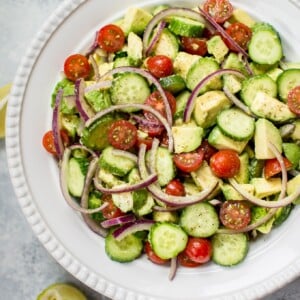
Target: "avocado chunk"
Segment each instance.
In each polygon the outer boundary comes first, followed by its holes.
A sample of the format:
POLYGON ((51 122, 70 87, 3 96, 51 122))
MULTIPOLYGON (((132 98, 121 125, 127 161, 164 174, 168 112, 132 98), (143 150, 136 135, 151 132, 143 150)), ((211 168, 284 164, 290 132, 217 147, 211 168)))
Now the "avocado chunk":
POLYGON ((231 102, 227 97, 224 92, 220 91, 209 91, 196 98, 193 116, 197 124, 202 127, 206 128, 210 127, 216 123, 217 115, 218 117, 219 112, 230 107, 231 106, 231 102))
POLYGON ((187 74, 192 65, 199 59, 199 56, 186 53, 187 52, 178 52, 178 53, 175 58, 173 64, 174 72, 179 75, 184 79, 186 79, 187 74))
POLYGON ((268 159, 275 158, 275 156, 273 152, 269 149, 269 143, 271 143, 277 148, 280 153, 282 152, 282 140, 279 129, 276 128, 274 124, 266 119, 258 119, 256 122, 256 127, 254 137, 254 143, 255 155, 256 159, 268 159))
MULTIPOLYGON (((287 195, 291 195, 292 194, 298 190, 300 186, 300 175, 298 175, 288 181, 287 186, 287 195)), ((300 204, 300 196, 292 202, 295 204, 300 204)))
POLYGON ((133 64, 131 65, 138 66, 141 64, 143 55, 143 45, 142 40, 138 35, 133 32, 130 32, 127 39, 128 45, 127 51, 128 55, 129 62, 133 64))
POLYGON ((259 91, 257 93, 250 106, 251 111, 256 115, 263 118, 266 118, 272 121, 277 122, 283 122, 287 121, 296 117, 294 113, 291 112, 286 104, 282 102, 277 99, 270 96, 263 92, 259 91))
POLYGON ((90 106, 92 107, 95 112, 98 112, 107 108, 111 106, 111 102, 110 95, 108 90, 92 90, 94 91, 90 91, 85 94, 85 98, 90 106))
MULTIPOLYGON (((243 200, 247 200, 238 192, 229 184, 222 184, 221 189, 224 196, 226 200, 237 200, 235 201, 243 200)), ((254 195, 254 186, 251 184, 240 184, 241 188, 246 191, 250 194, 254 195)))
POLYGON ((225 56, 228 54, 229 50, 228 48, 220 36, 216 35, 208 40, 207 42, 207 46, 208 52, 209 54, 213 55, 217 62, 219 63, 223 61, 225 56))
POLYGON ((133 208, 133 197, 131 192, 123 192, 125 193, 120 193, 112 194, 112 200, 115 205, 123 212, 127 212, 132 210, 133 208))
POLYGON ((254 187, 255 192, 255 196, 259 198, 263 198, 280 193, 281 189, 281 178, 272 178, 268 179, 262 178, 253 178, 251 181, 251 183, 254 187))
POLYGON ((300 120, 296 120, 291 124, 295 125, 295 128, 290 137, 292 137, 290 138, 294 141, 300 140, 300 120))
POLYGON ((183 119, 184 112, 186 108, 186 105, 191 94, 189 91, 186 90, 182 92, 176 97, 176 110, 174 116, 174 120, 183 119))
POLYGON ((174 141, 175 154, 176 153, 189 152, 194 150, 198 148, 200 145, 202 141, 203 133, 203 128, 200 127, 192 124, 183 124, 185 125, 178 126, 174 126, 173 125, 172 130, 174 141))
POLYGON ((283 151, 287 159, 292 163, 293 167, 293 169, 299 169, 300 157, 300 146, 295 143, 283 143, 282 148, 283 146, 283 151))
POLYGON ((237 182, 241 184, 245 184, 249 183, 250 176, 249 167, 249 155, 247 152, 243 152, 240 156, 239 154, 240 164, 240 169, 236 176, 234 177, 237 182))
POLYGON ((251 28, 255 23, 255 21, 248 13, 241 9, 234 9, 231 17, 229 20, 230 24, 231 23, 239 22, 244 24, 251 28))

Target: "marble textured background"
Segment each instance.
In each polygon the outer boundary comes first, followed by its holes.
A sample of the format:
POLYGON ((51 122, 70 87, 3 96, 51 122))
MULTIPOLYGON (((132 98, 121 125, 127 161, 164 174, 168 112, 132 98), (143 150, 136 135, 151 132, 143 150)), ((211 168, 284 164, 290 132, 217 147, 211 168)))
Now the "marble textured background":
MULTIPOLYGON (((16 198, 9 178, 6 160, 5 145, 5 140, 0 140, 0 147, 0 299, 7 300, 34 300, 40 291, 54 282, 67 282, 72 283, 78 287, 92 300, 103 300, 107 298, 96 293, 81 283, 63 269, 48 253, 36 238, 22 213, 16 198)), ((37 31, 46 19, 62 0, 0 0, 0 86, 12 81, 18 65, 24 52, 37 31)), ((268 300, 293 300, 300 299, 300 278, 263 299, 268 300)))

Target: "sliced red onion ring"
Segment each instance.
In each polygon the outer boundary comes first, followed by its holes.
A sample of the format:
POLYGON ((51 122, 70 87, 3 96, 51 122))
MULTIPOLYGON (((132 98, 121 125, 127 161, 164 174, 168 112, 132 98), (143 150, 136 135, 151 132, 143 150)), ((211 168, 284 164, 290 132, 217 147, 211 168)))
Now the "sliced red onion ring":
MULTIPOLYGON (((88 198, 90 187, 91 182, 93 177, 94 177, 98 164, 98 159, 94 158, 91 162, 89 166, 87 174, 85 179, 85 183, 81 199, 81 207, 84 209, 88 209, 88 198)), ((81 213, 84 221, 90 229, 101 236, 105 237, 107 235, 107 231, 100 224, 94 220, 92 218, 89 214, 83 213, 81 213)), ((103 210, 107 205, 108 207, 108 201, 101 206, 103 210)))
POLYGON ((119 228, 117 228, 113 233, 114 238, 119 241, 121 240, 128 235, 136 232, 146 230, 150 230, 151 227, 155 222, 151 220, 140 219, 142 220, 137 220, 137 221, 125 224, 119 228))
POLYGON ((200 7, 199 6, 199 10, 200 12, 211 25, 216 28, 218 32, 222 35, 222 37, 226 39, 241 53, 247 58, 248 57, 248 53, 238 44, 236 42, 223 28, 223 27, 216 22, 210 14, 206 12, 200 7))
MULTIPOLYGON (((200 202, 206 200, 209 195, 217 188, 218 184, 217 183, 209 188, 195 195, 185 196, 175 196, 169 195, 163 192, 160 188, 153 184, 147 187, 148 191, 157 199, 161 201, 170 206, 182 206, 180 207, 186 206, 200 202)), ((139 172, 143 180, 149 176, 148 173, 145 162, 146 145, 142 144, 139 151, 138 162, 139 172)))
POLYGON ((60 105, 63 97, 63 89, 59 89, 56 95, 55 104, 53 111, 52 122, 52 130, 54 137, 54 144, 56 152, 58 158, 61 159, 64 151, 64 146, 62 140, 61 133, 60 135, 61 129, 60 109, 60 105))
POLYGON ((162 32, 166 25, 166 23, 165 21, 161 21, 158 26, 156 32, 152 38, 146 50, 144 47, 145 52, 145 56, 149 56, 151 52, 155 46, 159 39, 162 33, 162 32))
POLYGON ((246 105, 240 100, 232 93, 231 93, 227 87, 223 87, 223 90, 225 94, 232 102, 235 105, 242 110, 248 115, 252 117, 256 117, 251 111, 247 105, 246 105))
POLYGON ((161 96, 163 100, 166 113, 166 118, 170 127, 172 124, 172 114, 169 102, 167 98, 166 94, 158 80, 151 74, 146 70, 134 67, 128 67, 121 67, 115 68, 109 71, 100 78, 100 80, 101 80, 107 77, 110 77, 115 74, 129 72, 136 73, 147 79, 150 83, 154 84, 157 89, 161 95, 161 96))
POLYGON ((171 153, 173 150, 174 141, 173 139, 172 130, 166 119, 157 111, 151 107, 147 105, 141 104, 121 104, 123 105, 118 105, 112 106, 106 109, 99 112, 93 117, 86 121, 85 126, 85 127, 89 127, 92 123, 103 117, 105 115, 117 110, 122 110, 130 108, 134 108, 148 111, 154 115, 163 125, 166 129, 168 135, 169 143, 168 148, 171 153))
POLYGON ((98 81, 94 84, 90 85, 86 87, 85 86, 85 91, 83 92, 87 93, 91 91, 97 90, 106 89, 110 88, 112 84, 112 81, 110 80, 107 80, 103 81, 98 81))
POLYGON ((98 31, 96 31, 93 43, 92 44, 88 50, 86 54, 86 56, 90 56, 98 47, 98 31))
MULTIPOLYGON (((107 204, 106 203, 99 207, 94 209, 89 209, 81 207, 78 203, 76 203, 70 195, 68 190, 67 183, 67 172, 68 162, 71 154, 71 150, 67 147, 64 152, 60 169, 60 183, 62 192, 65 199, 68 204, 75 210, 80 212, 84 214, 90 214, 101 211, 104 207, 105 208, 107 204)), ((87 173, 87 178, 89 178, 89 176, 87 173)), ((94 170, 90 170, 91 173, 94 170)))
POLYGON ((137 163, 137 155, 134 154, 128 151, 126 151, 118 149, 113 149, 112 152, 113 155, 119 156, 130 159, 131 160, 136 163, 137 163))
POLYGON ((175 258, 171 258, 170 268, 169 275, 168 277, 171 282, 175 277, 178 266, 178 264, 177 257, 173 257, 175 258))
POLYGON ((131 223, 135 221, 136 219, 135 215, 131 214, 127 214, 129 215, 125 215, 110 219, 106 220, 101 222, 101 226, 104 228, 109 228, 118 225, 122 225, 127 223, 131 223))
POLYGON ((73 150, 77 149, 79 150, 83 150, 87 152, 95 158, 96 156, 97 158, 97 154, 94 151, 83 145, 79 144, 74 144, 68 147, 70 148, 68 149, 73 150))
POLYGON ((131 116, 133 120, 140 124, 148 127, 148 126, 152 128, 163 128, 163 125, 157 121, 153 120, 145 119, 147 118, 143 117, 137 115, 133 115, 131 116))
POLYGON ((126 185, 117 186, 113 188, 107 188, 102 185, 98 177, 95 177, 94 180, 94 184, 96 189, 104 193, 110 194, 121 193, 129 192, 145 188, 157 181, 157 176, 156 174, 152 174, 147 178, 135 184, 129 185, 126 184, 126 185))
POLYGON ((245 75, 241 72, 237 70, 231 69, 220 69, 210 74, 201 80, 194 89, 191 94, 189 98, 184 112, 183 121, 185 122, 189 122, 192 112, 194 108, 195 101, 198 96, 199 92, 205 84, 206 84, 210 81, 215 77, 227 74, 234 75, 241 78, 245 79, 245 75))
POLYGON ((163 10, 158 13, 151 19, 146 28, 143 37, 143 45, 144 53, 149 52, 148 50, 150 37, 155 26, 162 20, 169 16, 179 16, 189 18, 203 23, 209 26, 204 18, 197 12, 191 9, 185 8, 170 8, 163 10))
POLYGON ((80 78, 75 81, 75 88, 76 102, 76 106, 80 116, 84 121, 86 121, 95 115, 95 114, 91 108, 86 102, 84 97, 85 85, 85 81, 81 78, 80 78))

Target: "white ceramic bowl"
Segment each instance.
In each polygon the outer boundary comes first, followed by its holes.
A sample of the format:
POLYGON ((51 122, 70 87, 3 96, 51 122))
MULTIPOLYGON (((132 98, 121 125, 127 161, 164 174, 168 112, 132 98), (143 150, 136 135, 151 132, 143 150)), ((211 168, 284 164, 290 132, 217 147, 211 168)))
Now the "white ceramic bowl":
MULTIPOLYGON (((132 6, 154 5, 160 1, 118 0, 111 1, 83 0, 70 0, 63 3, 40 30, 22 61, 15 79, 8 107, 6 144, 10 173, 17 196, 24 213, 33 230, 41 242, 56 260, 67 270, 77 278, 98 292, 114 299, 229 299, 256 299, 279 288, 300 274, 300 241, 299 237, 300 211, 296 208, 289 219, 279 228, 250 246, 249 254, 243 263, 233 268, 224 268, 211 264, 196 269, 180 268, 175 279, 171 283, 168 279, 169 267, 160 267, 150 263, 144 258, 128 264, 120 264, 112 261, 104 254, 104 240, 88 229, 79 215, 70 208, 63 199, 60 191, 57 166, 55 162, 43 149, 41 145, 42 135, 50 128, 51 120, 50 95, 61 71, 63 61, 69 54, 86 49, 91 44, 96 30, 105 24, 123 15, 127 7, 132 6)), ((298 30, 300 23, 300 6, 298 1, 266 0, 232 0, 233 4, 246 10, 253 16, 274 25, 281 35, 286 56, 289 60, 300 61, 300 41, 298 30)))

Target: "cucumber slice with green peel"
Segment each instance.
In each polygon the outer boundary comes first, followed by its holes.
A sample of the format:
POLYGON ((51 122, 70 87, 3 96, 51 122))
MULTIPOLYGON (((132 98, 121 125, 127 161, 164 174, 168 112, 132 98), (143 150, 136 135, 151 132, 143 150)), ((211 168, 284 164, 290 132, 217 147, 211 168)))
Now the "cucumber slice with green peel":
POLYGON ((172 93, 172 94, 176 94, 184 90, 186 86, 184 79, 179 75, 175 74, 169 76, 161 78, 160 81, 161 86, 166 90, 172 93))
POLYGON ((272 97, 276 97, 277 93, 277 87, 276 82, 273 81, 268 75, 264 74, 265 75, 257 75, 248 79, 247 79, 242 82, 241 97, 244 102, 249 106, 250 106, 257 93, 259 91, 263 92, 272 97))
POLYGON ((209 237, 216 233, 218 229, 219 225, 219 220, 218 215, 214 207, 208 203, 199 203, 187 207, 183 209, 180 219, 180 224, 187 234, 194 237, 209 237))
POLYGON ((171 31, 175 34, 181 36, 194 37, 198 37, 202 36, 203 31, 205 27, 206 26, 202 23, 197 21, 182 17, 171 17, 173 18, 170 18, 168 29, 171 31))
MULTIPOLYGON (((134 73, 125 73, 117 76, 113 80, 112 86, 110 90, 111 94, 111 99, 114 105, 133 103, 136 104, 136 103, 143 104, 145 100, 150 94, 150 89, 148 84, 145 78, 138 74, 134 73)), ((130 109, 130 111, 134 111, 136 109, 130 109)))
POLYGON ((164 222, 166 223, 157 223, 150 228, 149 238, 152 248, 156 255, 163 259, 169 259, 177 256, 181 252, 185 249, 188 240, 188 236, 182 228, 176 224, 170 223, 164 222))
POLYGON ((128 235, 119 241, 114 238, 113 233, 114 232, 110 232, 105 239, 105 249, 106 253, 112 260, 120 262, 128 262, 132 261, 137 258, 142 254, 143 247, 143 243, 142 240, 135 235, 133 234, 128 235))
POLYGON ((212 238, 212 245, 213 251, 212 260, 217 264, 224 266, 232 266, 237 264, 241 262, 246 256, 248 252, 248 241, 247 236, 243 233, 236 234, 215 234, 212 238))
POLYGON ((280 61, 283 56, 283 51, 280 39, 277 33, 270 24, 263 23, 259 23, 254 26, 252 37, 249 43, 248 50, 250 58, 255 62, 261 64, 266 64, 271 65, 275 63, 280 61))
POLYGON ((277 81, 278 88, 278 92, 280 99, 286 102, 289 91, 293 89, 295 87, 300 85, 300 69, 288 69, 286 70, 285 70, 278 76, 277 81))
MULTIPOLYGON (((206 77, 219 69, 219 65, 216 61, 216 60, 210 57, 201 57, 192 65, 187 74, 186 82, 187 86, 187 88, 191 90, 191 91, 206 77)), ((221 78, 217 76, 218 77, 215 77, 206 84, 203 87, 198 93, 202 94, 209 90, 218 90, 222 88, 222 83, 221 78)))
POLYGON ((237 108, 232 108, 221 111, 217 118, 217 123, 221 131, 227 136, 235 140, 239 141, 243 141, 248 140, 253 136, 255 128, 255 122, 253 118, 247 115, 241 110, 237 108))

